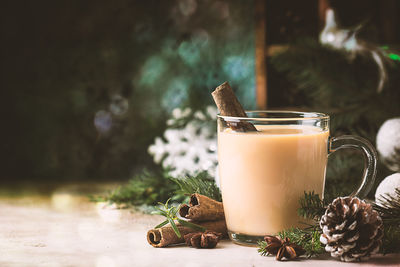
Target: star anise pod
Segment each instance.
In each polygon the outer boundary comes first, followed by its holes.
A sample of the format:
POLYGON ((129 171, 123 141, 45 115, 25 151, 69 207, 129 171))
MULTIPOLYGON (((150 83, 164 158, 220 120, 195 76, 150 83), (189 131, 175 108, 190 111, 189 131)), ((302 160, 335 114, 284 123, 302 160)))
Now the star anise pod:
POLYGON ((204 232, 197 232, 186 234, 184 237, 185 241, 188 246, 192 246, 196 248, 212 248, 216 247, 217 243, 218 243, 222 236, 222 234, 220 233, 215 232, 211 231, 206 231, 204 232))
POLYGON ((304 254, 305 250, 300 246, 290 242, 290 239, 286 237, 286 238, 282 239, 278 236, 272 236, 268 235, 263 238, 266 241, 267 245, 265 249, 269 254, 276 255, 276 260, 277 260, 281 261, 283 257, 284 258, 291 260, 296 258, 304 254))

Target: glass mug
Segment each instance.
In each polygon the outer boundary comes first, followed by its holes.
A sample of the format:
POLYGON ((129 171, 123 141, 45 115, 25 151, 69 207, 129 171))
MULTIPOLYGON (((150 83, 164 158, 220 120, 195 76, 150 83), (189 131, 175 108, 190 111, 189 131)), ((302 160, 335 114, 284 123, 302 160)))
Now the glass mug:
POLYGON ((244 245, 253 245, 267 234, 275 234, 282 230, 292 227, 301 227, 297 213, 299 206, 299 198, 303 196, 305 191, 313 191, 323 197, 327 161, 328 155, 342 148, 354 148, 362 151, 365 159, 365 166, 361 185, 351 195, 365 197, 369 191, 374 181, 376 173, 376 152, 374 148, 367 140, 354 136, 329 137, 329 116, 321 113, 282 111, 252 111, 246 113, 248 117, 232 117, 218 115, 218 148, 219 176, 225 215, 229 236, 233 242, 244 245), (250 131, 244 132, 237 128, 245 123, 252 123, 259 131, 250 131))

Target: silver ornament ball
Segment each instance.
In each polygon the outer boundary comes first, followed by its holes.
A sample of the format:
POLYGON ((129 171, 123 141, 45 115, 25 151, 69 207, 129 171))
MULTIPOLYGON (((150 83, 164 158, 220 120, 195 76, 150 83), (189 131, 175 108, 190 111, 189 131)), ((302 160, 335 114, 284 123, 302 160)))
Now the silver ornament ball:
POLYGON ((384 122, 380 128, 377 134, 376 142, 378 151, 380 155, 381 159, 390 170, 395 171, 400 171, 400 118, 393 118, 384 122))
POLYGON ((379 204, 383 204, 384 198, 383 200, 382 196, 387 197, 389 196, 396 197, 396 188, 400 189, 400 173, 396 173, 386 177, 379 185, 377 188, 375 195, 375 199, 378 205, 379 204))

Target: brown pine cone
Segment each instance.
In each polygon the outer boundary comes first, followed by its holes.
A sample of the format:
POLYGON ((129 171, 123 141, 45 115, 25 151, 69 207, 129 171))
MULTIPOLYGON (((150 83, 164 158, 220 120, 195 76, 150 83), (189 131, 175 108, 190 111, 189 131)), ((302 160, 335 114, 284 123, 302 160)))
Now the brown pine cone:
POLYGON ((222 235, 223 234, 211 231, 206 231, 204 232, 197 232, 186 234, 184 237, 185 241, 188 246, 192 246, 196 248, 215 248, 220 239, 221 239, 222 235))
POLYGON ((286 237, 282 240, 279 236, 272 236, 268 235, 264 237, 264 239, 268 245, 264 248, 269 254, 276 255, 276 260, 281 261, 283 257, 284 258, 291 260, 296 258, 302 255, 306 252, 305 251, 302 247, 290 242, 290 239, 286 237))
POLYGON ((377 211, 373 210, 372 205, 365 202, 355 197, 338 197, 328 207, 325 212, 320 221, 320 226, 323 233, 320 238, 321 243, 325 244, 325 250, 331 253, 331 257, 339 257, 343 261, 352 261, 364 259, 368 259, 370 255, 375 254, 379 249, 383 235, 383 222, 377 211))

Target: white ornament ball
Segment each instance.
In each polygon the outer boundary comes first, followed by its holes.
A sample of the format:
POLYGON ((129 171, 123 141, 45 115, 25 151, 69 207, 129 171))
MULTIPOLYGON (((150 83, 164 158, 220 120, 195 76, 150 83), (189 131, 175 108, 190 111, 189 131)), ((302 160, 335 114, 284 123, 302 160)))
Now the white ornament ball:
POLYGON ((400 171, 400 118, 394 118, 386 121, 383 124, 380 128, 377 134, 377 138, 376 142, 378 151, 381 157, 381 159, 390 170, 395 171, 400 171))
POLYGON ((395 196, 397 195, 395 191, 396 188, 400 189, 400 173, 396 173, 386 177, 379 185, 376 191, 375 195, 375 199, 378 204, 382 204, 383 199, 382 196, 388 197, 387 196, 389 195, 393 197, 397 197, 395 196))

